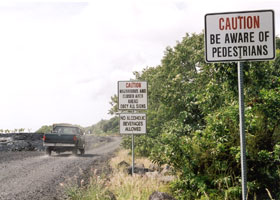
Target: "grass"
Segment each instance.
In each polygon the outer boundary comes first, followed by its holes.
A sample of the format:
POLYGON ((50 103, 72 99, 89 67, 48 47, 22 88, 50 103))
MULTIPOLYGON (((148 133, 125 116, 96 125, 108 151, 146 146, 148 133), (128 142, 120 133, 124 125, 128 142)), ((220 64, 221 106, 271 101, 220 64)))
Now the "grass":
POLYGON ((151 194, 155 191, 166 191, 167 188, 157 180, 148 178, 149 177, 133 176, 133 177, 123 173, 117 173, 111 180, 110 187, 113 192, 118 200, 131 200, 129 199, 138 200, 147 200, 151 194))
MULTIPOLYGON (((126 150, 120 150, 114 158, 111 159, 110 164, 112 170, 112 174, 108 175, 98 176, 96 174, 92 174, 92 177, 89 185, 80 187, 77 186, 68 188, 67 191, 68 196, 73 200, 104 200, 111 199, 112 193, 113 193, 117 200, 147 200, 151 194, 155 191, 168 192, 168 185, 163 184, 156 178, 150 178, 146 176, 135 175, 133 176, 129 175, 125 172, 124 168, 118 168, 118 164, 122 161, 126 161, 127 163, 131 163, 131 156, 129 156, 129 152, 126 150)), ((145 167, 149 167, 151 163, 147 158, 136 158, 135 161, 138 164, 144 164, 145 167)))
POLYGON ((104 189, 105 182, 104 181, 104 180, 99 177, 98 177, 94 179, 92 178, 88 186, 86 187, 82 187, 74 186, 67 188, 66 192, 71 200, 111 200, 109 190, 104 189))

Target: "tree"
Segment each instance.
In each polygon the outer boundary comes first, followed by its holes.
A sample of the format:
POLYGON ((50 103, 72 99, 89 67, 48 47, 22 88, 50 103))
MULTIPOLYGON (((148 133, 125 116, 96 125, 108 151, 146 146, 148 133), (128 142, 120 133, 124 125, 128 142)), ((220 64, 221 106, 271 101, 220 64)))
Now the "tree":
POLYGON ((114 134, 119 132, 119 121, 118 117, 112 117, 112 118, 108 120, 104 120, 102 119, 97 123, 89 127, 85 128, 86 132, 89 132, 93 134, 114 134))
POLYGON ((24 132, 25 129, 24 128, 20 128, 19 131, 20 133, 24 132))
POLYGON ((52 130, 52 125, 43 125, 41 128, 36 131, 36 133, 50 133, 52 130))
POLYGON ((279 49, 280 49, 280 39, 277 35, 276 40, 276 48, 279 49))

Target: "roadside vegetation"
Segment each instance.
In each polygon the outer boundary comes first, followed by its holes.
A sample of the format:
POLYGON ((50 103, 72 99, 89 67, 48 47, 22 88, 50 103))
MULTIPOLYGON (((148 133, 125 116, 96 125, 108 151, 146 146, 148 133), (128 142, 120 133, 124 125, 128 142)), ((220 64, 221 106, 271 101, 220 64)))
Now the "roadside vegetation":
MULTIPOLYGON (((174 168, 179 178, 171 184, 172 193, 178 200, 195 199, 225 199, 236 200, 241 198, 241 176, 239 122, 237 75, 237 63, 206 64, 204 58, 204 34, 188 34, 174 47, 167 47, 163 58, 159 66, 145 68, 140 72, 134 72, 133 80, 144 80, 148 82, 148 86, 147 135, 135 137, 135 150, 138 156, 146 156, 159 165, 167 164, 174 168)), ((248 199, 280 199, 280 69, 280 39, 277 38, 276 60, 259 62, 244 62, 244 84, 246 127, 248 178, 248 199)), ((117 99, 115 94, 111 99, 112 108, 109 112, 113 114, 117 112, 117 99)), ((123 147, 131 148, 131 137, 126 137, 123 142, 123 147)))
MULTIPOLYGON (((83 184, 79 187, 77 186, 68 188, 67 193, 70 199, 75 200, 110 200, 114 199, 121 200, 126 200, 130 199, 139 200, 147 200, 151 194, 155 191, 167 192, 168 188, 166 184, 163 184, 160 180, 156 178, 152 178, 145 176, 136 175, 132 176, 128 174, 125 167, 118 166, 120 165, 118 164, 124 161, 127 163, 131 163, 131 157, 128 150, 120 150, 114 158, 111 159, 110 164, 112 171, 110 174, 104 174, 98 175, 95 170, 92 170, 92 176, 90 180, 90 184, 83 186, 83 184)), ((142 158, 136 158, 135 163, 142 163, 147 167, 152 163, 148 159, 142 158)))
MULTIPOLYGON (((118 117, 112 117, 111 119, 107 120, 100 120, 99 122, 88 127, 82 127, 80 126, 85 132, 87 134, 104 135, 108 135, 117 134, 119 133, 119 121, 118 117)), ((52 125, 43 125, 41 128, 36 131, 36 133, 47 133, 52 131, 52 125)), ((0 128, 0 132, 1 134, 1 130, 0 128)))
POLYGON ((17 129, 12 129, 14 130, 6 129, 0 129, 0 134, 4 134, 5 132, 5 134, 12 133, 18 133, 31 132, 31 129, 24 130, 26 129, 24 128, 21 128, 17 129))
POLYGON ((50 133, 51 132, 53 127, 51 126, 53 125, 43 125, 41 128, 36 131, 36 133, 50 133))
POLYGON ((101 120, 97 123, 89 127, 86 127, 85 130, 86 133, 101 135, 109 135, 119 133, 119 121, 118 117, 115 116, 108 120, 101 120))

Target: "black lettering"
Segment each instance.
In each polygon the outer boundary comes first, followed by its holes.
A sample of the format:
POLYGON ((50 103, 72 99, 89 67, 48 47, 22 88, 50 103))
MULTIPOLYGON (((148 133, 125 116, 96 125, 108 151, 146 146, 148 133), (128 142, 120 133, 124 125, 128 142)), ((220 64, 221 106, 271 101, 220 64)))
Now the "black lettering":
POLYGON ((238 48, 239 47, 234 46, 233 49, 234 52, 233 55, 235 57, 239 56, 238 55, 238 50, 237 52, 238 48))
POLYGON ((221 47, 216 48, 218 49, 218 57, 221 57, 222 50, 221 47))
POLYGON ((248 56, 249 52, 248 53, 247 49, 248 51, 247 46, 242 46, 243 52, 243 54, 239 53, 241 54, 239 55, 248 56))
POLYGON ((212 57, 215 57, 215 55, 217 52, 217 48, 212 48, 212 57))
POLYGON ((232 47, 228 47, 228 57, 232 57, 232 47))
POLYGON ((265 40, 266 42, 269 36, 269 31, 265 31, 265 40))
POLYGON ((262 45, 257 45, 257 55, 262 55, 262 45))
POLYGON ((220 44, 220 34, 216 34, 216 43, 219 44, 220 44))
POLYGON ((146 89, 140 89, 140 93, 146 93, 146 89))
POLYGON ((268 52, 267 47, 268 49, 267 45, 263 45, 263 50, 264 50, 263 54, 266 55, 268 55, 268 52))
POLYGON ((138 99, 128 99, 128 103, 138 103, 138 99))
POLYGON ((146 107, 146 105, 144 104, 136 104, 136 108, 141 109, 139 108, 145 109, 146 107))
POLYGON ((238 43, 243 43, 243 38, 242 33, 239 33, 238 36, 238 43))
POLYGON ((229 37, 228 34, 225 34, 225 43, 230 43, 229 37))
MULTIPOLYGON (((249 35, 246 31, 244 34, 244 42, 248 42, 248 37, 249 35)), ((241 36, 241 33, 240 34, 241 36)))
POLYGON ((264 33, 263 32, 259 32, 259 41, 262 42, 264 41, 264 33))
POLYGON ((143 98, 143 94, 137 94, 136 93, 135 98, 143 98))
POLYGON ((227 57, 227 48, 225 47, 222 48, 222 53, 223 57, 227 57))
POLYGON ((251 49, 251 54, 249 55, 253 56, 256 56, 256 51, 255 46, 252 46, 251 49))
POLYGON ((250 32, 250 42, 255 42, 254 39, 254 32, 250 32))
POLYGON ((210 44, 216 44, 214 43, 219 44, 220 44, 220 34, 210 34, 210 44))
POLYGON ((225 43, 243 43, 254 42, 254 32, 243 32, 245 33, 240 32, 238 33, 226 33, 225 36, 225 43))
POLYGON ((242 51, 242 46, 238 46, 239 52, 239 54, 238 54, 241 59, 242 51))
POLYGON ((214 34, 210 34, 210 44, 215 44, 215 35, 214 34))
POLYGON ((231 36, 231 41, 232 43, 236 43, 237 41, 237 33, 232 33, 230 34, 231 36))

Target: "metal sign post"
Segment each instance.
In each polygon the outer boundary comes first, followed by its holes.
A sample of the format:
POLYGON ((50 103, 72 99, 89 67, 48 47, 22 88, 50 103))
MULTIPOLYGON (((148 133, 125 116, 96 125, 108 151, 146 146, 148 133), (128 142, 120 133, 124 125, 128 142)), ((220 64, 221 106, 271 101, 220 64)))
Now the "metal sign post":
POLYGON ((132 134, 132 176, 134 173, 134 134, 132 134))
POLYGON ((238 62, 238 80, 239 100, 239 112, 240 132, 240 136, 241 156, 241 166, 242 186, 242 199, 245 200, 247 196, 247 172, 246 153, 246 145, 245 128, 245 124, 244 105, 244 98, 243 79, 243 62, 238 62))

